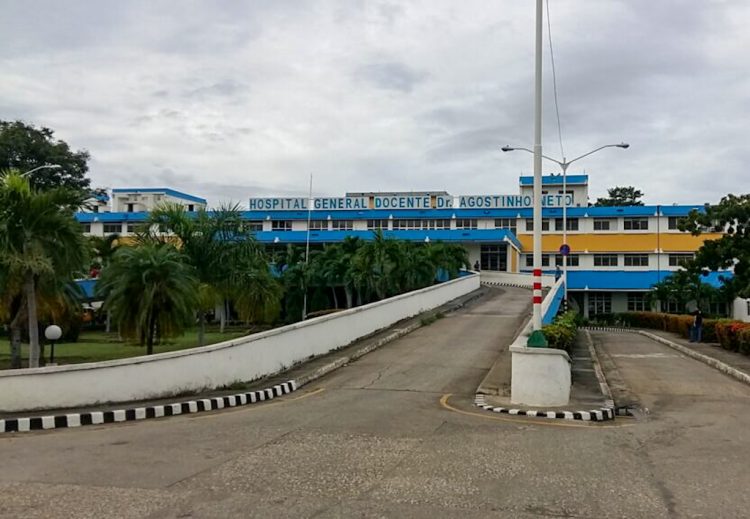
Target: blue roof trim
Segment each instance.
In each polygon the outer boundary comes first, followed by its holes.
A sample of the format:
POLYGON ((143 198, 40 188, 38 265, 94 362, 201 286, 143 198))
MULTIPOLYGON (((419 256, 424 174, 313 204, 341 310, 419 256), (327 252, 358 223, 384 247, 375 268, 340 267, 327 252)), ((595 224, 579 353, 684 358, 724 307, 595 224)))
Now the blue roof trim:
POLYGON ((80 212, 75 215, 79 223, 90 223, 99 222, 106 223, 129 222, 144 222, 148 217, 149 213, 145 212, 135 212, 129 213, 125 212, 107 213, 109 212, 98 213, 80 212))
MULTIPOLYGON (((349 219, 358 220, 400 218, 423 219, 449 219, 453 217, 464 218, 532 218, 532 208, 521 209, 438 209, 416 210, 362 210, 312 211, 310 217, 314 220, 325 220, 329 217, 334 220, 349 219)), ((657 208, 663 216, 686 216, 694 209, 704 213, 705 207, 696 205, 686 205, 684 206, 636 206, 614 207, 572 207, 567 209, 567 216, 572 218, 595 217, 599 218, 614 217, 656 216, 657 208)), ((308 216, 307 211, 242 211, 243 218, 250 220, 307 220, 308 216)), ((144 221, 149 214, 145 212, 136 213, 118 212, 110 213, 79 213, 75 216, 83 223, 93 221, 97 216, 99 221, 144 221)), ((543 218, 562 218, 562 208, 543 208, 543 218)))
MULTIPOLYGON (((584 185, 588 184, 588 175, 567 175, 566 184, 571 185, 584 185)), ((562 185, 563 181, 561 173, 560 175, 542 175, 542 185, 562 185)), ((518 183, 522 186, 532 186, 534 177, 532 176, 521 176, 518 183)))
POLYGON ((189 201, 205 204, 207 203, 206 199, 178 191, 168 188, 119 188, 111 190, 115 193, 163 193, 167 195, 189 201))
MULTIPOLYGON (((658 282, 662 281, 671 275, 671 271, 614 271, 568 270, 568 290, 586 290, 594 291, 603 290, 636 290, 640 291, 649 290, 658 282)), ((729 278, 733 277, 733 272, 710 272, 709 275, 701 278, 703 282, 719 289, 723 283, 721 278, 729 278)))
MULTIPOLYGON (((441 241, 446 242, 496 242, 509 241, 520 249, 520 244, 511 231, 503 229, 491 229, 487 230, 405 230, 383 231, 384 237, 417 242, 425 242, 428 237, 431 242, 441 241)), ((375 231, 365 230, 367 231, 310 231, 310 243, 335 243, 343 241, 347 237, 357 237, 363 240, 372 240, 375 231)), ((308 231, 261 231, 254 234, 259 242, 268 244, 277 243, 306 243, 308 231)))

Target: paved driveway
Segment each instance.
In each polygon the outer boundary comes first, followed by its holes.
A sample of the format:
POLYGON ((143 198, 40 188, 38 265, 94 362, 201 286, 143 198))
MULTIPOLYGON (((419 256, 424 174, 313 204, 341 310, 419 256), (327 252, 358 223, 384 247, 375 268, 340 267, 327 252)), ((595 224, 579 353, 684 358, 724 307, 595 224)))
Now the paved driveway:
POLYGON ((267 404, 200 415, 110 426, 26 434, 0 438, 0 517, 374 517, 641 517, 698 516, 729 517, 743 515, 750 504, 746 491, 747 442, 747 388, 687 358, 617 357, 621 353, 671 353, 655 343, 629 344, 629 336, 606 342, 623 374, 652 403, 653 413, 646 421, 620 420, 610 426, 531 421, 478 411, 471 407, 472 393, 501 349, 507 347, 529 298, 528 290, 508 289, 490 295, 387 346, 287 397, 267 404), (676 380, 648 387, 640 369, 656 370, 647 379, 683 378, 669 363, 689 362, 693 379, 710 378, 711 395, 691 395, 699 404, 699 415, 676 394, 683 385, 676 380))

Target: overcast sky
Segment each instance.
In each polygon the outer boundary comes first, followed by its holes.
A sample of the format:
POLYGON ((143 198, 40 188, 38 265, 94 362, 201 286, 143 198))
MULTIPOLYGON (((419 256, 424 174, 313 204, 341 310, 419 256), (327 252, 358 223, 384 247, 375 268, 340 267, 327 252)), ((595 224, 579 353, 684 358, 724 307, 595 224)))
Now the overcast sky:
MULTIPOLYGON (((212 205, 230 199, 244 203, 251 196, 304 195, 311 172, 316 195, 340 196, 346 191, 448 190, 451 194, 516 194, 519 174, 532 171, 531 154, 500 152, 500 145, 532 146, 534 6, 532 0, 318 1, 74 1, 0 0, 0 120, 18 119, 49 127, 74 148, 90 150, 93 185, 111 187, 170 187, 206 197, 212 205)), ((570 158, 603 144, 627 141, 632 148, 604 150, 568 170, 589 173, 592 199, 615 185, 634 185, 644 190, 649 203, 700 203, 718 200, 724 193, 749 192, 750 122, 750 3, 746 0, 552 0, 550 6, 565 154, 570 158)), ((545 42, 544 154, 559 157, 548 49, 545 42)))

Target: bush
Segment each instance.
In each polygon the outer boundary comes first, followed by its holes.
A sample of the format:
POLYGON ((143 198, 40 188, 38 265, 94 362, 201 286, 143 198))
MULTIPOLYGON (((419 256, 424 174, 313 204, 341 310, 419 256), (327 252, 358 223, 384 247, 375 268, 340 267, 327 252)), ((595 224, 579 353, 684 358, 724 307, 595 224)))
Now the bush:
MULTIPOLYGON (((718 342, 722 348, 732 351, 750 354, 750 323, 725 319, 704 319, 702 342, 718 342)), ((689 338, 694 317, 690 315, 681 315, 652 312, 626 312, 618 315, 618 319, 623 325, 633 327, 655 329, 676 333, 685 338, 689 338)))
POLYGON ((578 317, 576 312, 569 311, 560 315, 550 324, 543 327, 542 330, 548 342, 549 348, 562 349, 571 354, 576 338, 578 325, 578 317))

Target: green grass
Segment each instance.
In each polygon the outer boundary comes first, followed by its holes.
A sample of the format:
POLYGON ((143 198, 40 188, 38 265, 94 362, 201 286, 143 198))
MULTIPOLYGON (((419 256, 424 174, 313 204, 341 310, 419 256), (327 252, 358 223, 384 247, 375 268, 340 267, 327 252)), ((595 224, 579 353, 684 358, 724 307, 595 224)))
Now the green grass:
MULTIPOLYGON (((55 362, 59 364, 73 364, 126 358, 145 355, 147 349, 136 344, 118 341, 116 334, 107 334, 103 332, 86 331, 81 333, 78 343, 58 343, 55 347, 55 362)), ((180 337, 170 339, 154 346, 154 352, 158 353, 182 350, 197 347, 197 330, 190 330, 180 337)), ((205 344, 213 344, 243 336, 252 331, 245 327, 240 328, 227 328, 223 334, 211 329, 206 331, 205 338, 205 344)), ((10 369, 10 349, 8 340, 5 336, 0 343, 0 369, 10 369)), ((25 343, 22 347, 22 363, 25 368, 28 362, 28 347, 25 343)), ((46 345, 44 353, 47 360, 49 360, 50 346, 46 345)))

